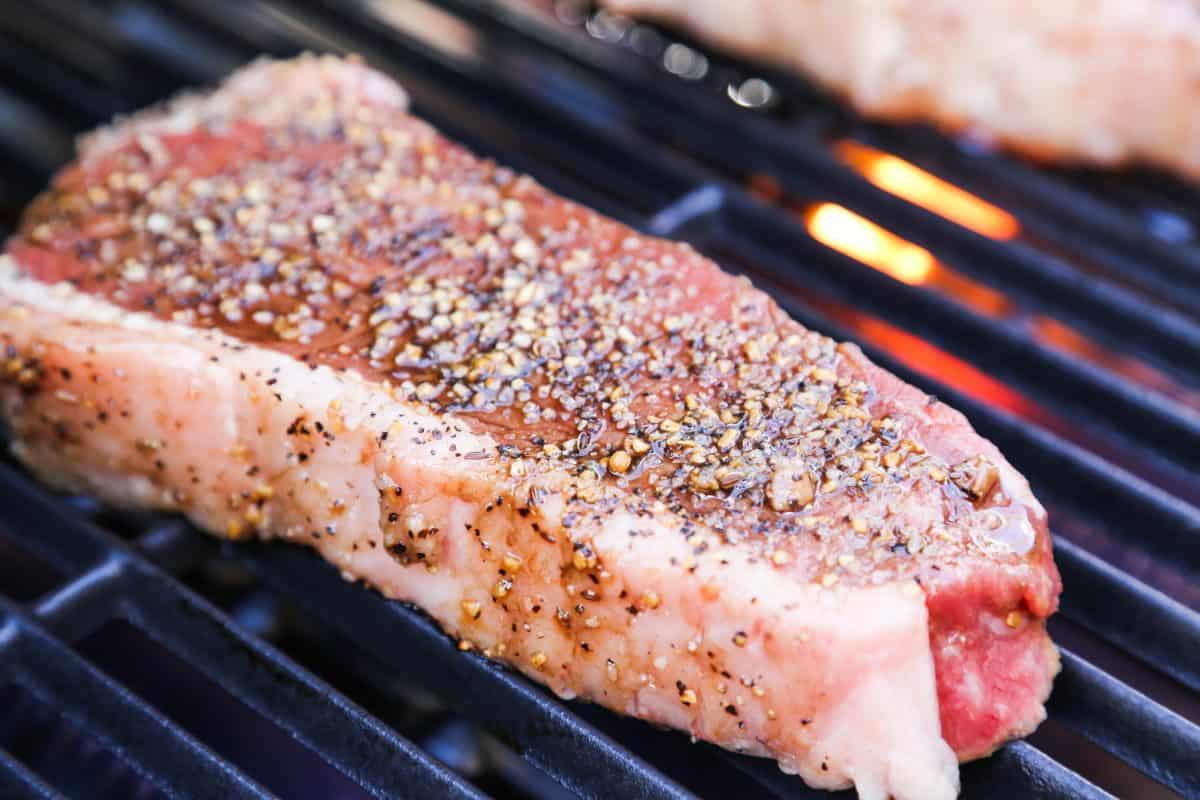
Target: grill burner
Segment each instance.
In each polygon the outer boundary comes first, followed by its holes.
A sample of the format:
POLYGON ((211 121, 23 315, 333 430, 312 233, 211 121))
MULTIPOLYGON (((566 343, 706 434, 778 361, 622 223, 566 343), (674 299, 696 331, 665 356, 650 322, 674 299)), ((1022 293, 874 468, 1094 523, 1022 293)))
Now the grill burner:
MULTIPOLYGON (((568 2, 546 3, 540 13, 497 0, 254 0, 244 1, 36 0, 0 18, 0 222, 4 227, 70 152, 71 135, 186 86, 209 83, 258 53, 289 55, 305 49, 359 52, 407 86, 419 112, 457 140, 533 175, 557 190, 649 232, 688 239, 730 269, 747 271, 803 324, 860 343, 879 363, 960 408, 1027 475, 1050 510, 1065 587, 1062 613, 1050 626, 1065 655, 1047 723, 1034 737, 962 769, 966 798, 1200 796, 1200 412, 1200 203, 1193 189, 1161 176, 1037 169, 921 129, 865 124, 794 78, 718 58, 681 37, 568 2), (848 239, 829 238, 811 224, 822 208, 875 227, 908 263, 862 252, 862 228, 848 239), (864 169, 864 155, 875 151, 959 188, 905 191, 864 169)), ((0 795, 6 797, 311 796, 722 797, 754 791, 777 797, 825 797, 762 761, 736 756, 584 705, 563 703, 511 673, 455 648, 423 615, 344 581, 316 556, 281 545, 225 545, 199 536, 175 518, 114 513, 82 498, 50 497, 6 461, 0 468, 0 795)))

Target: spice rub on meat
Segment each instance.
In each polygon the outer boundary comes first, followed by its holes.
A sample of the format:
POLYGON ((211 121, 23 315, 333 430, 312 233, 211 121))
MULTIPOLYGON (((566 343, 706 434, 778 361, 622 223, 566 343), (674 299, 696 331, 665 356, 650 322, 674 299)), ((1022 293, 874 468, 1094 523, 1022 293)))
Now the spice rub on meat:
POLYGON ((678 728, 733 749, 770 756, 818 787, 856 784, 864 797, 951 797, 958 782, 952 759, 978 757, 1038 724, 1058 659, 1043 626, 1060 590, 1043 513, 1024 480, 961 416, 874 366, 856 349, 803 329, 746 281, 727 275, 686 246, 642 236, 459 147, 407 113, 403 90, 355 61, 312 58, 247 67, 217 91, 136 116, 84 139, 80 156, 30 208, 0 270, 0 399, 20 456, 45 479, 131 505, 177 509, 218 535, 288 539, 313 546, 346 574, 424 608, 467 647, 506 661, 557 691, 678 728))

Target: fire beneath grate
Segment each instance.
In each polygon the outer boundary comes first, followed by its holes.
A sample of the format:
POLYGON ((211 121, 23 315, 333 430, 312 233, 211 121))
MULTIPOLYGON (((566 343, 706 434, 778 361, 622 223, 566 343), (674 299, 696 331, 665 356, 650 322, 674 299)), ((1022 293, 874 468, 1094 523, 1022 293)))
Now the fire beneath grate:
MULTIPOLYGON (((0 17, 0 220, 4 227, 69 153, 73 134, 189 86, 207 84, 257 54, 289 55, 305 49, 360 53, 408 87, 419 113, 477 150, 531 173, 553 188, 652 233, 686 239, 728 268, 748 273, 804 324, 860 343, 880 363, 959 408, 1027 474, 1051 512, 1066 589, 1053 633, 1066 652, 1047 723, 1037 734, 963 770, 966 798, 1200 796, 1200 279, 1200 193, 1165 176, 1035 168, 925 129, 866 124, 795 78, 719 57, 682 37, 571 2, 496 0, 229 0, 37 0, 0 17)), ((0 797, 312 796, 591 797, 825 797, 762 762, 729 754, 581 704, 560 702, 517 676, 457 649, 423 615, 352 585, 310 554, 274 546, 229 546, 205 539, 176 519, 120 513, 37 489, 11 462, 0 467, 0 797)))

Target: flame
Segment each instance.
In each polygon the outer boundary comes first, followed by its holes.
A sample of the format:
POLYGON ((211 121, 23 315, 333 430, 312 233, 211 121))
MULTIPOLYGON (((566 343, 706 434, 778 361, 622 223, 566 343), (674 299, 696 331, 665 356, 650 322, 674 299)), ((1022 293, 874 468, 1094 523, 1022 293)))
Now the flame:
POLYGON ((988 404, 1045 424, 1049 417, 1037 404, 974 366, 904 330, 874 317, 846 308, 838 310, 837 317, 842 323, 853 327, 856 337, 882 349, 914 371, 936 379, 988 404))
POLYGON ((845 139, 835 146, 835 151, 840 158, 861 173, 869 182, 882 189, 990 238, 1004 240, 1015 238, 1021 229, 1014 216, 984 200, 951 184, 900 158, 845 139))
POLYGON ((806 215, 806 226, 815 239, 838 251, 852 257, 907 284, 918 285, 928 280, 936 265, 936 261, 930 252, 893 234, 863 217, 839 205, 828 203, 822 203, 813 207, 806 215))
POLYGON ((1200 410, 1200 392, 1181 383, 1168 374, 1135 357, 1115 352, 1057 320, 1041 315, 1034 315, 1030 320, 1030 329, 1035 338, 1052 347, 1062 350, 1143 385, 1169 398, 1194 410, 1200 410))

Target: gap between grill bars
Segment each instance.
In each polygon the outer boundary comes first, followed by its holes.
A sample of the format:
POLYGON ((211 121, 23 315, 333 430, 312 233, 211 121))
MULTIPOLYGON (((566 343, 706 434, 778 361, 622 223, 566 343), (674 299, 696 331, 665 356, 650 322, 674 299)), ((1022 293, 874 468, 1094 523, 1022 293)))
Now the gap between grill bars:
MULTIPOLYGON (((758 263, 755 274, 802 323, 851 339, 821 312, 788 295, 800 279, 914 327, 949 348, 962 337, 1000 349, 994 363, 1020 358, 1017 383, 1046 383, 1042 393, 1121 440, 1121 422, 1135 419, 1151 428, 1139 445, 1184 469, 1194 465, 1194 421, 1173 406, 1142 399, 1128 385, 1084 364, 1029 347, 1013 334, 894 284, 814 244, 794 222, 754 201, 720 171, 702 167, 611 121, 596 125, 595 108, 546 91, 521 70, 486 71, 463 58, 439 52, 371 17, 343 19, 314 4, 252 3, 224 6, 171 0, 165 11, 138 3, 111 3, 117 23, 89 14, 96 4, 67 4, 45 11, 52 25, 13 32, 22 20, 0 22, 0 32, 24 46, 5 49, 0 69, 21 77, 22 109, 49 133, 27 159, 28 144, 0 125, 2 163, 30 192, 62 157, 70 129, 93 124, 104 114, 146 103, 182 82, 209 81, 259 50, 285 54, 304 48, 357 50, 404 79, 422 111, 452 135, 531 172, 561 191, 654 232, 692 238, 701 248, 758 263), (161 72, 142 98, 128 99, 129 63, 161 72), (55 42, 58 25, 90 35, 55 42)), ((54 654, 71 678, 85 681, 133 723, 165 732, 160 746, 134 755, 140 768, 170 786, 181 763, 241 792, 262 790, 65 647, 119 612, 218 673, 232 641, 287 678, 292 694, 267 691, 251 677, 224 677, 232 692, 320 750, 339 770, 376 794, 406 768, 452 797, 476 791, 268 646, 239 631, 216 611, 95 529, 54 508, 44 494, 7 470, 0 477, 5 498, 22 498, 21 508, 3 510, 17 536, 77 577, 30 610, 6 605, 2 663, 66 710, 75 709, 77 694, 55 694, 52 672, 30 676, 28 664, 54 654), (315 722, 282 713, 289 699, 316 691, 316 702, 356 744, 349 756, 304 727, 315 722), (194 611, 169 616, 146 597, 146 586, 194 611), (214 635, 203 647, 182 640, 195 624, 214 635), (389 771, 362 757, 361 746, 388 760, 389 771)), ((422 615, 346 584, 310 555, 274 547, 253 547, 235 556, 252 563, 268 583, 349 638, 399 669, 421 671, 484 726, 526 744, 525 758, 577 793, 598 797, 617 786, 648 796, 686 796, 687 790, 627 750, 640 739, 607 737, 592 723, 611 724, 601 712, 562 704, 514 676, 455 650, 422 615), (471 687, 487 687, 489 702, 479 704, 471 687)), ((1041 428, 917 375, 877 348, 872 357, 962 409, 1029 474, 1041 493, 1075 516, 1101 522, 1125 545, 1179 560, 1192 577, 1200 567, 1200 517, 1193 506, 1041 428)), ((1064 616, 1195 692, 1200 686, 1200 627, 1193 612, 1059 537, 1059 557, 1066 583, 1064 616)), ((1050 715, 1185 796, 1200 789, 1196 726, 1071 655, 1050 715)), ((1103 796, 1099 790, 1024 742, 963 770, 968 797, 1002 797, 1041 792, 1048 796, 1103 796)), ((946 233, 943 224, 851 180, 840 199, 892 224, 923 244, 946 233)), ((158 528, 140 532, 155 560, 179 570, 195 557, 194 533, 158 528)), ((820 796, 761 762, 724 755, 717 761, 782 796, 820 796)), ((782 158, 776 142, 769 162, 810 183, 825 175, 840 188, 849 176, 782 158)), ((1022 265, 1024 256, 954 233, 946 247, 1022 265)), ((39 780, 18 762, 4 758, 2 782, 36 795, 39 780)), ((77 718, 119 743, 128 731, 108 729, 83 709, 77 718)), ((444 4, 478 24, 488 20, 473 3, 444 4)), ((527 30, 516 30, 511 57, 536 47, 527 30)), ((1089 296, 1104 309, 1112 298, 1089 296)))

